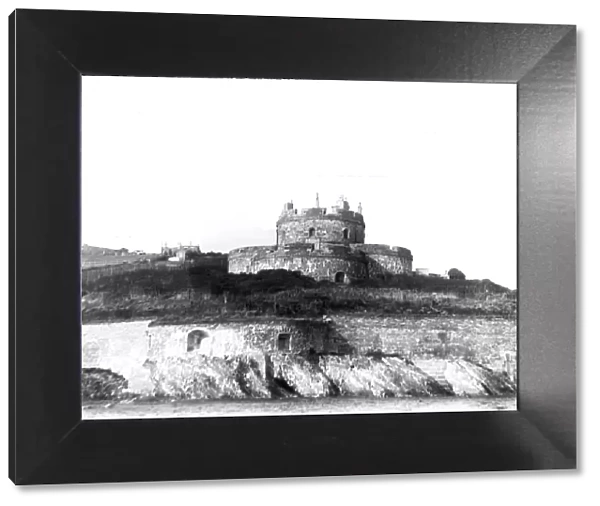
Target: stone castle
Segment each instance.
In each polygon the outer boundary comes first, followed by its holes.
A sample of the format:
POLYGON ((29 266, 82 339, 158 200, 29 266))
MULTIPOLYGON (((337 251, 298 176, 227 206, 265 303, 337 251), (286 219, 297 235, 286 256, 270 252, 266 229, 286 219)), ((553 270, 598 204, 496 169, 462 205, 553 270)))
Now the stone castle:
POLYGON ((275 246, 260 246, 239 248, 229 252, 229 273, 256 273, 262 270, 284 269, 292 271, 299 271, 318 280, 328 280, 340 283, 347 283, 355 279, 364 279, 380 277, 386 274, 398 274, 412 271, 412 256, 410 250, 401 247, 375 244, 365 244, 365 224, 360 203, 357 212, 351 210, 346 198, 341 197, 336 205, 330 208, 320 207, 317 194, 316 207, 297 210, 291 202, 286 204, 276 224, 277 238, 275 246))

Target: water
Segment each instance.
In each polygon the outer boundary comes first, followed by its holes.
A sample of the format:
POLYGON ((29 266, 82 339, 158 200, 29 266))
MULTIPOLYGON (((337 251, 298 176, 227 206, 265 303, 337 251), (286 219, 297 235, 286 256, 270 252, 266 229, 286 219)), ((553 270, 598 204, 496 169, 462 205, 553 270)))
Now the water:
POLYGON ((329 398, 301 398, 270 400, 193 400, 185 401, 112 403, 98 402, 84 404, 82 414, 83 420, 98 419, 127 419, 160 418, 271 416, 305 415, 358 414, 428 412, 462 412, 512 410, 517 410, 516 397, 479 397, 473 398, 455 397, 397 398, 329 398))

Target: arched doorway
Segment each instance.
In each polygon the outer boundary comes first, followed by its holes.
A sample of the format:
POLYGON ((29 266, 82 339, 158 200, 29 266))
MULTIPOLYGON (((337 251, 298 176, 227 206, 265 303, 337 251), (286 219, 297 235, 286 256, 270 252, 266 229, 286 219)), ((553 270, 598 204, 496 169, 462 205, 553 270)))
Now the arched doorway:
POLYGON ((335 275, 335 282, 338 283, 344 283, 346 279, 345 273, 343 272, 337 272, 335 275))
POLYGON ((349 230, 346 228, 344 228, 343 231, 343 239, 345 240, 349 239, 349 230))
POLYGON ((187 340, 187 352, 192 351, 200 348, 202 340, 210 336, 207 332, 203 330, 197 329, 188 333, 187 340))

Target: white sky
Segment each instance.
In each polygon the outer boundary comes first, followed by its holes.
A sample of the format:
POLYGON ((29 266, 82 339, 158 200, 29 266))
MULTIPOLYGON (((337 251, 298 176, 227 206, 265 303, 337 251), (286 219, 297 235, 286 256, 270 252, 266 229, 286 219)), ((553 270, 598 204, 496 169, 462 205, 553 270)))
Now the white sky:
POLYGON ((275 223, 285 202, 292 200, 297 207, 312 207, 319 192, 321 206, 331 207, 340 195, 345 195, 354 211, 361 201, 366 224, 366 242, 396 245, 412 249, 414 268, 425 267, 439 273, 456 266, 470 278, 488 278, 507 287, 516 288, 516 177, 517 143, 516 84, 479 84, 160 78, 83 77, 83 149, 82 242, 96 246, 160 251, 161 242, 199 244, 203 251, 227 251, 240 246, 275 244, 275 223))

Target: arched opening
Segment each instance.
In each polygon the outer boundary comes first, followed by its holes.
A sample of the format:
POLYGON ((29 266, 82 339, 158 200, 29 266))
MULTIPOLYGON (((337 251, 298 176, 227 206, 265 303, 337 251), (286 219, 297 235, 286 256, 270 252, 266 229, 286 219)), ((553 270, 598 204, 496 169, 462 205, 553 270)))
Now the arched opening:
POLYGON ((315 228, 310 227, 308 233, 309 237, 314 237, 315 235, 315 228))
POLYGON ((344 230, 343 228, 343 239, 346 240, 349 238, 349 231, 346 227, 344 230))
POLYGON ((206 331, 197 329, 188 333, 187 340, 187 352, 192 351, 200 348, 202 340, 210 336, 206 331))
POLYGON ((335 282, 338 283, 344 283, 345 281, 345 273, 343 272, 337 272, 335 275, 335 282))
POLYGON ((291 335, 288 333, 280 333, 277 338, 277 349, 278 351, 287 352, 291 351, 291 335))

